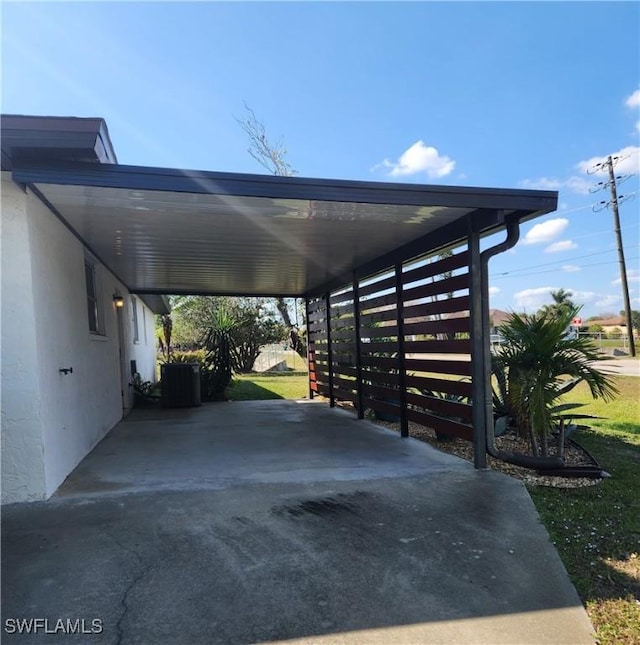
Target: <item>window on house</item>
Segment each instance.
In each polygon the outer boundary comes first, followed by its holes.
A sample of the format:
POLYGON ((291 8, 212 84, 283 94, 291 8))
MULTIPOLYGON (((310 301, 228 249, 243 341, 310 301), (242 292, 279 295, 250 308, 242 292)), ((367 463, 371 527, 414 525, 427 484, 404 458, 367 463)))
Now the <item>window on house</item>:
POLYGON ((96 334, 103 335, 101 312, 96 279, 96 270, 95 265, 91 262, 85 259, 85 275, 87 299, 87 306, 89 329, 92 334, 96 334))
POLYGON ((137 299, 135 296, 131 296, 132 312, 133 316, 132 321, 133 319, 133 341, 138 344, 139 341, 139 331, 138 316, 137 299))

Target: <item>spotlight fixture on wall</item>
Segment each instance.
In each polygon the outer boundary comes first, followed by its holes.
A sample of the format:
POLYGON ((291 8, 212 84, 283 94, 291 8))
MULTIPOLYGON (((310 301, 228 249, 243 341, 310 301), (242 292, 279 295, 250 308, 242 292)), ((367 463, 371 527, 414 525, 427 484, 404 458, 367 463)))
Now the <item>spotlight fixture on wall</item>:
POLYGON ((114 295, 113 298, 114 303, 117 308, 121 308, 124 307, 124 299, 122 296, 118 295, 114 295))

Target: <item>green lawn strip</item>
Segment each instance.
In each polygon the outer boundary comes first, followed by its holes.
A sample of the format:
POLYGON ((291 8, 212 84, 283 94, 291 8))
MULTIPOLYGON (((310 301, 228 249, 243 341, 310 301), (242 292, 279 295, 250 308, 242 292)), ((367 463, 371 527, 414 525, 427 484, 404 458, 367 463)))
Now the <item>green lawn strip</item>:
POLYGON ((565 397, 567 401, 590 403, 579 411, 608 418, 594 421, 592 429, 577 433, 576 440, 594 455, 601 465, 612 477, 595 486, 572 489, 529 486, 531 496, 577 590, 585 604, 595 628, 600 645, 627 645, 640 643, 640 422, 638 395, 640 381, 635 377, 615 377, 620 396, 613 402, 592 401, 587 388, 577 388, 565 397))
POLYGON ((628 343, 623 339, 610 339, 604 338, 600 339, 596 338, 593 338, 593 342, 597 347, 608 348, 619 348, 628 351, 628 343))
POLYGON ((229 390, 229 398, 236 401, 247 400, 292 399, 299 399, 308 396, 308 376, 306 372, 287 372, 283 373, 259 373, 244 374, 235 376, 232 385, 229 390))

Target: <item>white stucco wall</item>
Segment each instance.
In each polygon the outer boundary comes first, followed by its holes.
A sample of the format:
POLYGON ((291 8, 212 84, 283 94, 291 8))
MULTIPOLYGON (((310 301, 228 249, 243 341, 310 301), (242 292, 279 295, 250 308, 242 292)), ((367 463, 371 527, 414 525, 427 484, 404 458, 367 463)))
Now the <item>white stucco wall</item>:
POLYGON ((1 271, 1 329, 0 333, 1 367, 1 435, 2 503, 43 499, 45 495, 45 482, 42 437, 41 406, 38 381, 35 376, 37 370, 36 329, 33 302, 31 264, 29 260, 29 235, 26 214, 26 196, 2 174, 1 232, 2 238, 0 267, 1 271))
MULTIPOLYGON (((148 381, 156 381, 156 369, 157 359, 155 331, 155 315, 144 303, 140 296, 136 297, 138 312, 139 336, 139 343, 130 343, 131 358, 136 360, 136 367, 143 380, 148 381)), ((128 296, 127 309, 130 321, 130 325, 133 326, 133 316, 131 308, 131 296, 128 296)), ((133 338, 132 328, 129 334, 129 338, 133 338)))
MULTIPOLYGON (((155 343, 153 335, 153 314, 138 297, 139 342, 134 343, 131 297, 126 288, 103 265, 95 264, 98 301, 104 323, 102 335, 91 334, 89 330, 84 266, 86 251, 81 242, 32 194, 22 195, 22 215, 16 207, 13 220, 19 221, 22 244, 19 262, 3 259, 2 315, 5 319, 6 283, 22 304, 20 310, 11 316, 14 326, 2 330, 3 340, 3 502, 49 497, 82 459, 123 416, 122 385, 124 393, 124 413, 128 412, 133 402, 130 380, 130 360, 136 360, 138 371, 145 380, 155 380, 155 343), (17 412, 26 407, 33 410, 33 440, 32 453, 37 453, 36 445, 40 440, 40 480, 31 480, 35 458, 24 459, 18 452, 27 423, 17 412), (112 298, 116 292, 126 299, 122 310, 123 326, 124 384, 121 379, 117 314, 112 298), (10 365, 24 363, 21 389, 5 386, 5 358, 10 365), (34 493, 27 496, 15 484, 23 479, 33 482, 34 493), (17 472, 9 478, 4 475, 5 455, 7 463, 17 472), (17 330, 24 336, 28 330, 25 320, 31 320, 31 334, 18 342, 17 330), (74 368, 67 376, 59 372, 60 368, 74 368)), ((10 182, 4 181, 2 195, 4 220, 5 205, 18 201, 20 190, 10 182)), ((3 230, 3 248, 11 248, 14 255, 16 232, 3 230)))

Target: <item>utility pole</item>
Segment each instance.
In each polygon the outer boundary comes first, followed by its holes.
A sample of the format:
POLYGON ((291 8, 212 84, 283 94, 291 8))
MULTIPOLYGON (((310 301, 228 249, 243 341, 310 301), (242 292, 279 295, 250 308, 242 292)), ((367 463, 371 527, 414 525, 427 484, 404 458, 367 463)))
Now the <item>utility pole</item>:
POLYGON ((606 207, 611 206, 614 220, 614 230, 616 237, 618 256, 619 261, 627 330, 630 354, 634 358, 636 355, 635 344, 628 284, 626 266, 622 241, 621 229, 618 206, 619 202, 617 191, 616 177, 614 171, 614 164, 621 159, 609 155, 606 161, 596 165, 595 170, 602 170, 606 167, 609 177, 609 182, 599 182, 598 186, 604 188, 608 184, 611 195, 611 199, 608 203, 600 202, 606 207))

